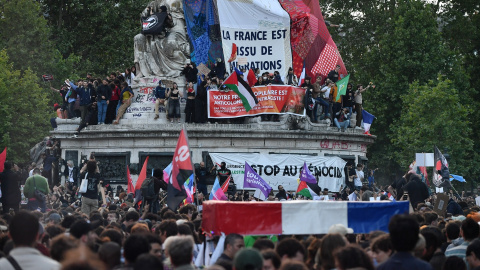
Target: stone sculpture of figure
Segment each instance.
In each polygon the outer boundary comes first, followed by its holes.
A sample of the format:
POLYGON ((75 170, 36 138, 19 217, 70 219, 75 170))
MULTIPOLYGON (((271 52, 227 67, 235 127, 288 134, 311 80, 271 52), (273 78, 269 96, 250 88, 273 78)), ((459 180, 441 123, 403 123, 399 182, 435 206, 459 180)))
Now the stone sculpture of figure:
POLYGON ((142 16, 148 16, 150 11, 148 7, 150 7, 152 12, 160 12, 162 6, 167 6, 172 17, 174 26, 167 30, 165 35, 147 35, 139 34, 135 36, 134 41, 135 49, 134 47, 135 64, 137 68, 137 77, 159 76, 172 77, 178 77, 190 53, 190 46, 186 34, 186 27, 183 12, 182 0, 157 0, 151 2, 148 6, 142 13, 142 16))

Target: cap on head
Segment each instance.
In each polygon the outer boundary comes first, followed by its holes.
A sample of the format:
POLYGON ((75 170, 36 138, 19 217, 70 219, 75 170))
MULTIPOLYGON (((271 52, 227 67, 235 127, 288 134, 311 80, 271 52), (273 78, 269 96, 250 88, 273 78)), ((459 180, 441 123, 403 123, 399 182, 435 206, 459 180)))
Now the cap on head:
POLYGON ((353 229, 349 228, 348 228, 342 224, 335 224, 331 226, 328 231, 328 234, 331 234, 336 233, 344 235, 348 234, 352 234, 354 232, 353 229))

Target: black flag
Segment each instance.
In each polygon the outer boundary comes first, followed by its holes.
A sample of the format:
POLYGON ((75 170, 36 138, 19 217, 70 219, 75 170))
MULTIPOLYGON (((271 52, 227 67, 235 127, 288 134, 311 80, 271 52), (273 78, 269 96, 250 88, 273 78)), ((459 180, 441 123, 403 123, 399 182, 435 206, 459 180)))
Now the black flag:
POLYGON ((142 17, 142 34, 147 35, 156 35, 161 34, 161 32, 165 29, 165 25, 164 25, 167 14, 166 12, 161 12, 159 13, 154 13, 154 14, 147 17, 142 17))
POLYGON ((433 181, 436 187, 451 187, 451 184, 449 179, 450 175, 448 165, 448 163, 446 159, 436 146, 434 148, 434 158, 435 162, 434 167, 434 177, 433 181))

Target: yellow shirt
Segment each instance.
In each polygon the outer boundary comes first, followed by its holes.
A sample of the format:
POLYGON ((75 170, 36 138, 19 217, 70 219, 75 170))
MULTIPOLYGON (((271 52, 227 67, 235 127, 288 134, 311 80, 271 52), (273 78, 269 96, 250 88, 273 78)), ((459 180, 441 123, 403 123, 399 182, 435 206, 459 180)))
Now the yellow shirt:
POLYGON ((131 94, 129 91, 125 91, 122 96, 122 100, 128 100, 130 98, 131 94))

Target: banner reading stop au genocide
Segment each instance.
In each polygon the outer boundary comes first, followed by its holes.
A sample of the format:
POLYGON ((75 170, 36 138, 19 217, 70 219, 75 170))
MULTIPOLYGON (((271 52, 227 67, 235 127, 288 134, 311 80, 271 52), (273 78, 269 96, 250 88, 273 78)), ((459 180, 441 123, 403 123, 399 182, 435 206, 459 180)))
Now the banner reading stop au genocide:
POLYGON ((226 63, 231 58, 230 64, 227 68, 234 66, 239 68, 252 69, 260 68, 260 70, 269 72, 278 71, 283 76, 292 65, 292 55, 290 41, 290 16, 282 7, 278 1, 264 0, 257 0, 253 1, 217 1, 218 14, 219 18, 223 51, 226 63), (236 58, 232 57, 236 52, 236 58))
POLYGON ((259 103, 247 113, 239 96, 233 91, 224 92, 216 90, 212 90, 208 91, 208 118, 230 118, 246 116, 252 116, 262 114, 279 114, 286 113, 300 115, 305 115, 304 101, 305 89, 286 85, 271 85, 267 86, 262 86, 252 87, 253 92, 257 98, 259 103))
POLYGON ((305 162, 312 173, 318 180, 318 184, 322 189, 327 188, 331 191, 336 192, 340 191, 340 187, 345 184, 344 169, 346 162, 342 159, 338 157, 330 157, 303 155, 273 154, 266 155, 255 153, 209 153, 213 162, 218 164, 225 162, 227 168, 231 170, 233 179, 238 189, 243 189, 245 162, 247 162, 259 175, 264 180, 276 191, 279 185, 283 185, 286 191, 296 191, 298 186, 298 182, 300 171, 305 162))

